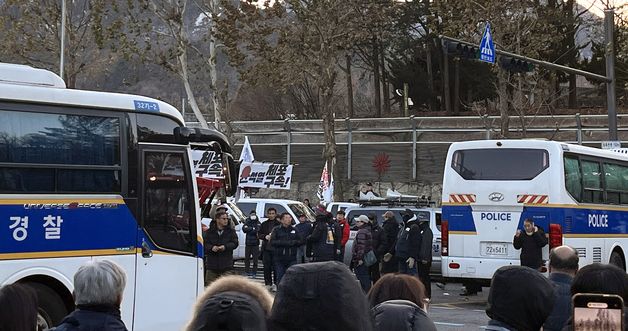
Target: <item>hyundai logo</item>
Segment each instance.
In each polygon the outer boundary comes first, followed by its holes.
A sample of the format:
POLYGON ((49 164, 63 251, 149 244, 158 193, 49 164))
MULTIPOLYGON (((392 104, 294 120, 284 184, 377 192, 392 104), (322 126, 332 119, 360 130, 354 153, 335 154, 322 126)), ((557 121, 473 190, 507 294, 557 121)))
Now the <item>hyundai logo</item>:
POLYGON ((503 200, 504 198, 502 193, 496 192, 492 192, 494 193, 489 194, 488 199, 494 202, 499 202, 503 200))

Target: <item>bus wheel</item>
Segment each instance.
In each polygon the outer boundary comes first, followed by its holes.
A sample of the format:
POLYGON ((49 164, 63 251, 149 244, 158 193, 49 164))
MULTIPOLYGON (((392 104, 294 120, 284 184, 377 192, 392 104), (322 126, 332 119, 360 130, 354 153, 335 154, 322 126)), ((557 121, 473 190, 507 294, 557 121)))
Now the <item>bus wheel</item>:
POLYGON ((623 270, 625 270, 624 260, 621 254, 617 251, 613 251, 610 258, 610 264, 612 264, 622 269, 623 270))
POLYGON ((66 307, 62 299, 54 290, 47 286, 40 283, 28 282, 24 284, 35 290, 38 300, 38 314, 37 321, 39 330, 46 330, 59 324, 64 317, 68 314, 66 307))

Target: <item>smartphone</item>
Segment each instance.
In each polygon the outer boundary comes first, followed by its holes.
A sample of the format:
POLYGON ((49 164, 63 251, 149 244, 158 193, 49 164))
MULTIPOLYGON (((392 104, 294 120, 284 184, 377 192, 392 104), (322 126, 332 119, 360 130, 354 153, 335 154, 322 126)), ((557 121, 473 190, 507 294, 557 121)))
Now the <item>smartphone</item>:
POLYGON ((624 331, 624 301, 619 295, 582 293, 574 295, 572 299, 573 305, 573 331, 605 330, 612 331, 624 331))

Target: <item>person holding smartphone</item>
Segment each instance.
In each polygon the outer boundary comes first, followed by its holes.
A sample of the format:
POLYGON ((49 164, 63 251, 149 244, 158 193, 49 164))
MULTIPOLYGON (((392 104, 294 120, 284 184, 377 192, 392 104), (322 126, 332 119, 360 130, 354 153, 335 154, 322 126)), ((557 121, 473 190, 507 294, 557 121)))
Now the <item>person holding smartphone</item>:
POLYGON ((518 250, 521 249, 520 260, 520 264, 537 270, 541 269, 542 263, 542 248, 547 245, 548 241, 543 230, 534 224, 533 220, 528 218, 524 222, 524 227, 525 233, 518 229, 513 239, 513 247, 518 250))
POLYGON ((579 331, 584 331, 593 329, 606 330, 624 330, 628 324, 628 316, 625 311, 625 305, 628 301, 628 273, 616 266, 609 264, 594 263, 581 268, 574 278, 571 288, 571 293, 573 297, 573 317, 564 329, 579 331))

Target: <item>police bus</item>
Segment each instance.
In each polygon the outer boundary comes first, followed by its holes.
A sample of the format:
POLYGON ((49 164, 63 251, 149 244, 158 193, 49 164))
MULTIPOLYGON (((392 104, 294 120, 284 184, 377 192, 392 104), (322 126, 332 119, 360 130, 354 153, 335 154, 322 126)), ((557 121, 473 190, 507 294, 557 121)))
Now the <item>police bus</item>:
POLYGON ((226 172, 236 170, 226 137, 216 131, 183 127, 183 116, 173 107, 163 102, 141 96, 68 89, 61 78, 51 72, 20 65, 0 64, 0 285, 18 282, 30 286, 37 292, 39 304, 39 325, 44 329, 55 325, 73 309, 73 275, 82 264, 93 259, 111 259, 126 270, 127 281, 121 308, 122 318, 129 330, 180 330, 188 318, 194 301, 203 288, 203 253, 197 188, 192 168, 190 143, 200 143, 223 155, 226 172))
POLYGON ((514 249, 512 242, 517 229, 523 229, 524 219, 530 219, 547 233, 550 244, 543 248, 543 258, 547 259, 549 249, 566 243, 577 250, 581 266, 595 262, 612 263, 625 270, 628 244, 628 156, 617 152, 551 141, 533 140, 485 140, 453 143, 448 152, 444 172, 442 202, 442 275, 465 282, 473 280, 488 284, 495 270, 506 265, 518 265, 520 251, 514 249))

